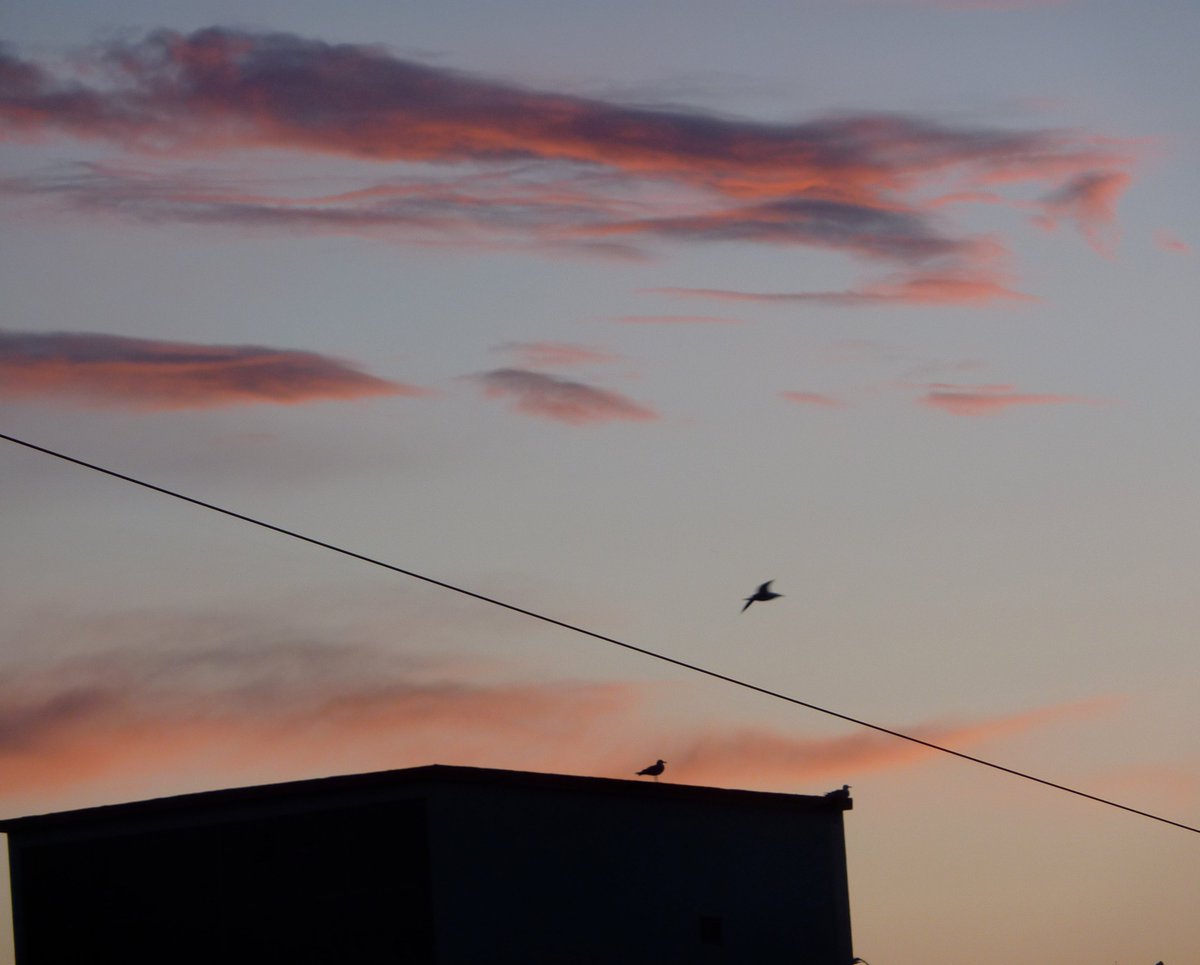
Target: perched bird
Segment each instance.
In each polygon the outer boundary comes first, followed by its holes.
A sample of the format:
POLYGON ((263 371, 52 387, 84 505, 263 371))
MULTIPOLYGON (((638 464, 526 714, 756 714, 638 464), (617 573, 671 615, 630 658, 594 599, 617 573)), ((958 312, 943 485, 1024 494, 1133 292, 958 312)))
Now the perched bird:
POLYGON ((851 786, 849 785, 843 785, 842 788, 833 790, 823 795, 827 798, 848 798, 851 786))
POLYGON ((781 594, 771 591, 770 587, 773 580, 769 580, 759 586, 753 595, 745 598, 745 603, 741 612, 744 612, 753 602, 758 601, 765 602, 783 596, 781 594))
POLYGON ((665 761, 658 759, 656 763, 645 768, 637 772, 638 777, 644 775, 653 776, 656 782, 659 776, 665 771, 665 761))

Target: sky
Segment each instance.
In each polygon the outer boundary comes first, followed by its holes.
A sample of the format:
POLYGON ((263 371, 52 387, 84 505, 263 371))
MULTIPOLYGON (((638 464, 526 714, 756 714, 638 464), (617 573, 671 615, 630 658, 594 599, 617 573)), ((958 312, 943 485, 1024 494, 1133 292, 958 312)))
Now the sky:
MULTIPOLYGON (((569 623, 1195 827, 1200 821, 1199 487, 1200 351, 1200 118, 1195 111, 1200 8, 1188 0, 765 0, 590 4, 269 0, 44 0, 0 12, 0 432, 569 623), (767 578, 783 596, 741 612, 742 600, 767 578)), ((846 827, 855 953, 875 964, 1195 961, 1200 948, 1200 841, 1195 834, 1033 784, 707 678, 5 443, 0 443, 0 817, 213 789, 440 762, 624 778, 663 757, 668 781, 813 794, 852 784, 846 827)), ((0 961, 11 954, 11 923, 0 913, 0 961)))

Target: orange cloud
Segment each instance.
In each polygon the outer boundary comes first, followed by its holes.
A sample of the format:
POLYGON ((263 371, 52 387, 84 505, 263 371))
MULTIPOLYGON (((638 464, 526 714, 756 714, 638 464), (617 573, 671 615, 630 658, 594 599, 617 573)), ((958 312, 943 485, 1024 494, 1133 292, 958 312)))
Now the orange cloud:
POLYGON ((861 292, 865 301, 876 300, 925 305, 949 305, 980 304, 1003 300, 1012 301, 1034 301, 1034 297, 1007 287, 994 277, 975 275, 945 273, 934 275, 915 275, 892 282, 868 287, 861 292))
MULTIPOLYGON (((151 619, 140 630, 117 621, 108 632, 158 640, 154 631, 172 627, 181 640, 133 646, 36 666, 6 664, 0 683, 0 806, 10 814, 27 807, 66 807, 166 789, 202 789, 229 783, 272 781, 439 762, 628 776, 645 762, 629 748, 644 741, 638 709, 646 697, 644 686, 627 683, 510 683, 496 680, 497 669, 437 658, 419 658, 359 645, 286 642, 275 625, 266 637, 238 623, 204 618, 191 624, 151 619)), ((661 741, 673 781, 796 790, 816 780, 840 779, 848 772, 898 766, 926 759, 933 751, 885 735, 855 731, 841 737, 806 740, 768 729, 717 729, 707 720, 703 730, 685 728, 661 741)), ((923 724, 906 729, 916 737, 964 750, 993 739, 1107 711, 1116 701, 1100 698, 960 724, 923 724)))
POLYGON ((510 399, 518 410, 527 414, 573 425, 615 421, 651 421, 659 418, 656 412, 619 394, 582 383, 562 379, 542 373, 521 369, 507 368, 486 372, 472 377, 481 384, 489 397, 510 399))
POLYGON ((578 748, 599 720, 607 730, 630 711, 638 689, 622 684, 476 682, 483 669, 494 679, 499 668, 444 658, 420 658, 344 642, 333 645, 289 641, 287 629, 209 615, 186 619, 151 612, 88 622, 88 630, 98 639, 132 639, 115 649, 48 663, 20 665, 7 660, 0 676, 0 797, 7 809, 114 793, 112 789, 187 785, 205 787, 219 781, 286 779, 340 771, 369 770, 435 761, 522 766, 578 748))
POLYGON ((796 403, 826 407, 844 407, 847 403, 821 393, 792 391, 783 391, 778 394, 783 398, 796 403))
MULTIPOLYGON (((878 732, 859 731, 843 737, 819 739, 801 739, 767 730, 743 730, 726 733, 709 732, 684 740, 682 747, 670 749, 669 761, 682 780, 729 786, 786 787, 822 779, 837 780, 846 774, 902 765, 924 760, 939 752, 878 732)), ((958 725, 923 725, 900 729, 917 738, 964 752, 984 742, 1067 720, 1111 712, 1120 702, 1117 698, 1101 697, 958 725)))
MULTIPOLYGON (((486 685, 431 679, 426 675, 383 671, 378 679, 299 680, 286 652, 278 650, 265 656, 274 665, 266 675, 258 666, 254 685, 217 690, 197 686, 161 664, 153 678, 134 667, 113 667, 98 679, 56 689, 40 685, 19 694, 9 687, 0 688, 0 799, 35 799, 130 781, 190 779, 207 783, 251 772, 256 780, 311 776, 315 773, 378 769, 429 762, 523 764, 530 744, 541 754, 555 753, 586 738, 595 721, 620 719, 634 701, 634 689, 620 684, 486 685)), ((220 653, 192 654, 193 664, 222 661, 220 653)))
POLYGON ((24 333, 0 331, 0 398, 54 398, 77 403, 93 403, 137 410, 195 409, 259 403, 294 404, 325 400, 345 400, 384 395, 415 396, 428 394, 425 390, 369 375, 347 363, 320 354, 244 345, 208 345, 129 338, 97 333, 24 333))
POLYGON ((925 305, 953 305, 986 304, 998 301, 1032 301, 1033 297, 1007 287, 997 276, 976 272, 946 272, 934 274, 919 273, 893 277, 871 285, 845 291, 764 293, 719 289, 687 288, 644 288, 642 292, 716 301, 773 304, 817 304, 829 306, 851 307, 890 304, 925 305))
POLYGON ((1018 393, 1012 385, 985 385, 969 387, 940 383, 930 385, 927 393, 917 401, 923 405, 956 415, 965 416, 979 416, 991 414, 1010 407, 1028 405, 1050 405, 1080 403, 1095 404, 1095 400, 1070 395, 1018 393))
POLYGON ((1004 204, 1009 203, 1005 197, 995 192, 987 191, 959 191, 931 198, 925 202, 925 206, 932 209, 955 204, 1004 204))

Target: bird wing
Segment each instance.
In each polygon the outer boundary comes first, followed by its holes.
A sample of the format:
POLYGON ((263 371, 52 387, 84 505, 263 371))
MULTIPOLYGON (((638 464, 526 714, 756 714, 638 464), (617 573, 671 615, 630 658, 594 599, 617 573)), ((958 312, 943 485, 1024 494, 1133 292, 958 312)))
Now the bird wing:
POLYGON ((760 585, 756 593, 760 594, 766 592, 770 592, 770 587, 773 582, 773 579, 767 581, 760 585))
POLYGON ((754 597, 749 597, 745 599, 745 602, 741 612, 745 612, 754 600, 754 597))

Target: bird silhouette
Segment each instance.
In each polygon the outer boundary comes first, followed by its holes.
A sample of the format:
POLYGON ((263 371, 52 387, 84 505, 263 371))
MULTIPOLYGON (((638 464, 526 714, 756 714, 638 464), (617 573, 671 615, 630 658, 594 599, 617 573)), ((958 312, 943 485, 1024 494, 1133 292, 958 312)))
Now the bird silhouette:
POLYGON ((770 587, 773 580, 768 580, 759 586, 752 596, 745 598, 745 602, 741 612, 745 612, 752 603, 758 601, 765 602, 783 596, 781 594, 771 591, 770 587))
POLYGON ((656 782, 665 769, 665 761, 659 758, 656 763, 645 768, 636 773, 639 776, 645 775, 648 776, 653 776, 656 782))
POLYGON ((843 785, 842 788, 833 790, 828 792, 824 795, 827 798, 848 798, 851 786, 849 785, 843 785))

